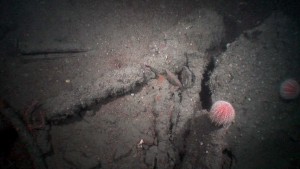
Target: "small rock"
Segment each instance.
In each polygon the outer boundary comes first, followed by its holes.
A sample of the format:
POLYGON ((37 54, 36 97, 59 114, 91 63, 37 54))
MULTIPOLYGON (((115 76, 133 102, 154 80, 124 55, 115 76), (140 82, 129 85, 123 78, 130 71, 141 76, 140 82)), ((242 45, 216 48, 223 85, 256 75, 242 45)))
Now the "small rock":
POLYGON ((164 141, 160 141, 158 144, 158 149, 163 152, 165 152, 167 150, 168 146, 166 142, 164 141))
POLYGON ((161 153, 161 152, 157 154, 157 168, 174 168, 171 166, 172 164, 167 154, 165 153, 161 153))
POLYGON ((119 144, 121 145, 118 145, 117 149, 114 155, 114 160, 118 160, 127 156, 131 153, 131 148, 127 146, 124 146, 123 144, 119 144))
POLYGON ((143 136, 144 140, 144 144, 152 146, 153 145, 155 140, 154 139, 153 137, 147 136, 143 136))
POLYGON ((63 157, 65 161, 67 161, 70 165, 71 163, 74 168, 88 169, 98 167, 100 163, 99 160, 91 155, 80 151, 75 150, 71 151, 73 150, 66 152, 63 157))
POLYGON ((229 43, 227 43, 226 46, 226 48, 229 48, 231 44, 229 43))
POLYGON ((173 86, 177 86, 181 88, 182 86, 181 82, 180 82, 175 74, 166 69, 165 71, 166 73, 166 77, 170 84, 175 85, 173 86))
POLYGON ((87 110, 89 111, 86 111, 85 115, 88 117, 91 117, 95 115, 96 114, 95 111, 91 110, 87 110))
POLYGON ((185 66, 184 66, 181 72, 181 77, 180 75, 181 79, 181 82, 184 88, 189 88, 193 86, 193 73, 185 66))

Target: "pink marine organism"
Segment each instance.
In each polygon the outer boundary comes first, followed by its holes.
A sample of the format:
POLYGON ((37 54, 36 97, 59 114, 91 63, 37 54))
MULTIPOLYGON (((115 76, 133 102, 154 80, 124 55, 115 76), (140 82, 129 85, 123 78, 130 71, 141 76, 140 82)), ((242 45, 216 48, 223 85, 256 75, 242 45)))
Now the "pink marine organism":
POLYGON ((279 90, 280 96, 284 99, 289 100, 297 98, 299 96, 300 90, 299 84, 296 80, 292 79, 287 79, 281 83, 280 88, 280 92, 279 90))
POLYGON ((209 113, 209 117, 213 123, 214 123, 219 126, 223 125, 226 126, 233 122, 235 118, 235 111, 233 107, 229 102, 221 100, 222 101, 217 101, 213 104, 209 113))

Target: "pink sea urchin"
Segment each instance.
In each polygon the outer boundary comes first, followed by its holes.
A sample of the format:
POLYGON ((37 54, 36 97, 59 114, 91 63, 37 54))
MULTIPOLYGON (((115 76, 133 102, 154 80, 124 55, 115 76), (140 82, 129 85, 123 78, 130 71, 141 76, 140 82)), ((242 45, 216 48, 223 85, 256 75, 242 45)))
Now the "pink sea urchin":
POLYGON ((209 117, 211 120, 213 122, 218 125, 229 125, 234 120, 235 116, 235 111, 233 107, 229 102, 223 101, 218 101, 213 104, 209 113, 209 117))
POLYGON ((284 99, 288 100, 297 98, 298 97, 300 92, 300 88, 299 84, 296 80, 292 79, 286 79, 288 80, 283 81, 280 86, 280 96, 284 99))

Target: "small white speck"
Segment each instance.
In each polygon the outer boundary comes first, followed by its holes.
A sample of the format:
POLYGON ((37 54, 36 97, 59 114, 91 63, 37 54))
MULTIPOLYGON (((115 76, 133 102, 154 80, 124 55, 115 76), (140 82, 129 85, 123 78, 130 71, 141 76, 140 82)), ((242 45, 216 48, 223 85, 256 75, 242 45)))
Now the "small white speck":
POLYGON ((134 96, 134 93, 131 93, 131 96, 134 96))
POLYGON ((70 83, 70 79, 66 79, 65 81, 66 83, 70 83))
POLYGON ((226 48, 229 48, 230 47, 230 43, 227 43, 226 46, 226 48))

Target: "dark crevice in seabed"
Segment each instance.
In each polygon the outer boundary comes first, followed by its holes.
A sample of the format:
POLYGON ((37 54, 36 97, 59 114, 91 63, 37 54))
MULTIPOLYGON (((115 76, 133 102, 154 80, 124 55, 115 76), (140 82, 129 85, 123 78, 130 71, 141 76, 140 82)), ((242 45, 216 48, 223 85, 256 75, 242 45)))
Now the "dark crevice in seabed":
POLYGON ((203 79, 201 83, 201 88, 200 97, 202 109, 208 109, 210 108, 212 104, 211 91, 209 87, 209 82, 211 73, 214 69, 215 67, 214 60, 211 56, 211 58, 205 70, 203 75, 203 79))

